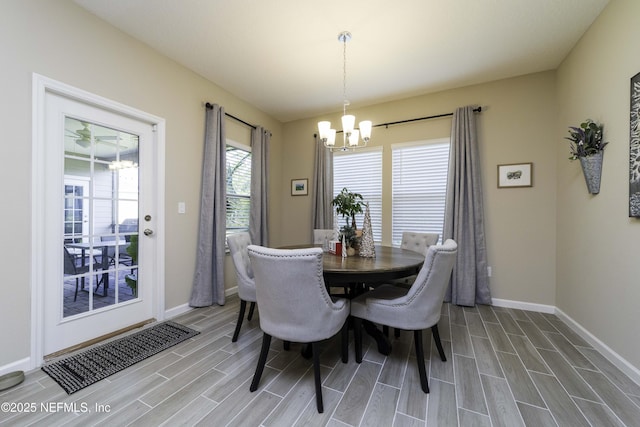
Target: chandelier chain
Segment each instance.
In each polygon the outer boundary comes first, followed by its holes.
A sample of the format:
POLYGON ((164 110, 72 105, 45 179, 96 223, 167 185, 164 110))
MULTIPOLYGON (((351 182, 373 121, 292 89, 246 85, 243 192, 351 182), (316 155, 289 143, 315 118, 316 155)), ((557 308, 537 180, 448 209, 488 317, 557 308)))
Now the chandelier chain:
POLYGON ((343 114, 346 114, 346 107, 349 103, 346 95, 347 91, 346 74, 346 52, 347 36, 343 37, 343 114))

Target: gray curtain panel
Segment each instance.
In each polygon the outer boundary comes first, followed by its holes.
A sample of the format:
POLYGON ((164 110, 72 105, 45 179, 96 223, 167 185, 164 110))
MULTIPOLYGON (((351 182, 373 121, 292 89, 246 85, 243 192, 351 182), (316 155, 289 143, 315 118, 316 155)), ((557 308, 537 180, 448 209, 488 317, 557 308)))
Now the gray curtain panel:
POLYGON ((196 267, 191 296, 189 304, 193 307, 202 307, 214 304, 224 305, 225 301, 224 286, 224 269, 226 225, 226 158, 225 115, 223 107, 214 104, 212 109, 206 108, 206 115, 201 203, 198 243, 196 258, 196 267))
MULTIPOLYGON (((312 178, 312 221, 313 229, 333 229, 334 212, 331 203, 333 199, 333 156, 331 151, 325 147, 318 135, 315 135, 315 153, 314 174, 312 178)), ((313 242, 313 230, 310 230, 311 236, 313 242)))
POLYGON ((445 301, 464 306, 473 306, 477 303, 484 304, 491 304, 491 299, 487 269, 487 260, 484 227, 484 216, 480 163, 474 111, 472 106, 457 108, 453 115, 446 200, 443 240, 450 238, 458 243, 458 255, 445 301))
POLYGON ((268 167, 269 147, 271 135, 270 131, 264 129, 260 126, 256 126, 251 135, 252 158, 251 167, 251 201, 249 231, 252 244, 264 246, 268 246, 268 178, 269 172, 268 167))

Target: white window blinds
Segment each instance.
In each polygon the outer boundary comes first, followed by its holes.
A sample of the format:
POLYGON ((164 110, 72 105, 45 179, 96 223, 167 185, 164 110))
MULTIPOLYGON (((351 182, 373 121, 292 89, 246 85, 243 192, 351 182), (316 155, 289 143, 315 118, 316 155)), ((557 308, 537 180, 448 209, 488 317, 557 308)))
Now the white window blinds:
POLYGON ((395 247, 400 245, 403 231, 409 231, 431 233, 438 233, 442 240, 449 156, 450 138, 392 145, 392 242, 395 247))
MULTIPOLYGON (((374 148, 353 152, 334 152, 334 187, 333 192, 335 197, 345 186, 349 191, 362 194, 365 203, 369 203, 370 214, 373 232, 374 241, 380 242, 382 238, 382 148, 374 148)), ((365 208, 362 213, 356 216, 357 229, 362 230, 365 208)), ((338 215, 339 227, 345 225, 345 220, 338 215)))
POLYGON ((226 152, 226 175, 227 179, 226 186, 227 199, 226 214, 226 235, 249 230, 250 204, 251 166, 251 152, 249 147, 227 141, 226 152))

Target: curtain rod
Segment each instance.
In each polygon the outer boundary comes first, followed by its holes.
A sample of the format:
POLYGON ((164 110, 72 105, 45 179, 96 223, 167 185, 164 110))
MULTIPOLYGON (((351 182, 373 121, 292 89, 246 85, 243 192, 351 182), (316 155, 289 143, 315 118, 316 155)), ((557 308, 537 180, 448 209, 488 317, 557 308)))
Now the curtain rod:
MULTIPOLYGON (((445 113, 443 114, 435 115, 417 118, 404 120, 373 125, 372 127, 380 127, 384 126, 387 127, 391 125, 401 124, 406 123, 417 121, 432 119, 444 117, 453 116, 454 113, 445 113)), ((480 106, 472 110, 474 112, 479 113, 482 111, 482 107, 480 106)))
MULTIPOLYGON (((258 128, 257 127, 241 119, 226 112, 225 113, 226 116, 235 120, 242 123, 243 124, 254 129, 258 128)), ((204 106, 208 109, 212 109, 214 105, 208 102, 204 106)))
MULTIPOLYGON (((444 113, 441 114, 423 117, 417 118, 398 121, 384 123, 373 125, 371 127, 383 127, 381 126, 387 127, 393 125, 408 123, 418 121, 453 116, 454 113, 444 113)), ((478 113, 482 112, 482 107, 480 106, 472 110, 474 112, 478 113)), ((341 133, 344 131, 340 130, 335 133, 341 133)))

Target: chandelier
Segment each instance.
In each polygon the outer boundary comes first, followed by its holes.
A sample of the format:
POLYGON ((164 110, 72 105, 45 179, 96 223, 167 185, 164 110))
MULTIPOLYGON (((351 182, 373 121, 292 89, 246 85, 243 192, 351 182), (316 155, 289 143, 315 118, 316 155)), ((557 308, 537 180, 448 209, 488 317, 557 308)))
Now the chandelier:
MULTIPOLYGON (((343 151, 365 147, 370 140, 372 125, 372 121, 361 121, 359 124, 359 129, 354 128, 355 124, 355 116, 347 114, 346 110, 348 105, 350 104, 346 97, 346 44, 352 37, 351 33, 347 31, 343 31, 338 36, 338 40, 343 43, 343 110, 342 123, 343 141, 342 146, 337 148, 343 151)), ((319 121, 318 126, 319 134, 324 146, 328 148, 332 151, 336 148, 335 140, 336 134, 336 129, 332 129, 330 121, 319 121)))

